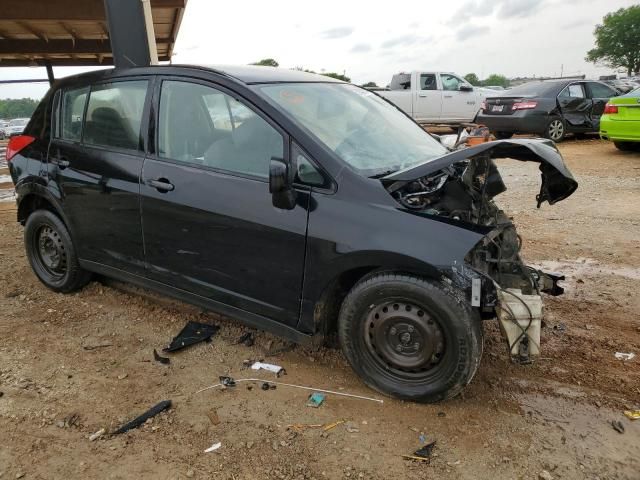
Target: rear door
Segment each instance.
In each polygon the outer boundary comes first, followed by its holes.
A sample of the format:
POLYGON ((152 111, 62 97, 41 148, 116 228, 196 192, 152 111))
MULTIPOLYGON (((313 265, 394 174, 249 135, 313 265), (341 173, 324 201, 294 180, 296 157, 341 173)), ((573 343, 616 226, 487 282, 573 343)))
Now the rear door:
POLYGON ((591 122, 594 130, 599 130, 600 118, 604 112, 605 105, 611 97, 617 96, 617 93, 611 88, 599 82, 587 82, 586 84, 587 94, 592 101, 591 122))
POLYGON ((268 184, 269 161, 272 156, 289 160, 288 138, 283 131, 233 92, 218 85, 168 77, 159 82, 153 105, 157 110, 154 149, 144 163, 141 187, 141 201, 146 259, 149 277, 157 281, 253 313, 291 325, 298 321, 303 273, 309 193, 300 193, 297 206, 291 210, 280 210, 273 206, 268 184))
POLYGON ((419 121, 430 122, 437 122, 441 120, 442 108, 442 91, 438 88, 437 77, 435 73, 419 73, 415 75, 413 80, 416 84, 415 88, 411 89, 414 93, 414 118, 419 121))
POLYGON ((561 91, 557 98, 558 104, 565 121, 572 130, 590 130, 593 128, 592 121, 592 111, 593 101, 586 95, 585 87, 583 82, 576 82, 568 85, 561 91))
POLYGON ((145 273, 140 216, 139 179, 144 157, 142 136, 144 112, 148 107, 148 77, 137 77, 114 80, 108 83, 64 89, 60 96, 58 128, 49 148, 50 178, 59 191, 80 259, 142 275, 145 273))

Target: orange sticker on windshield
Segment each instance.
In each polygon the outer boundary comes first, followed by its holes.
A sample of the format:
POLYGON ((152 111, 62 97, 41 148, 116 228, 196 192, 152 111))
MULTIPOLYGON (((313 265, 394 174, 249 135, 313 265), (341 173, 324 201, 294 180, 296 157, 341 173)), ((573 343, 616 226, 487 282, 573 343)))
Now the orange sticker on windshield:
POLYGON ((295 104, 300 104, 304 102, 306 98, 302 95, 294 91, 290 91, 284 90, 280 92, 280 97, 284 100, 290 103, 295 104))

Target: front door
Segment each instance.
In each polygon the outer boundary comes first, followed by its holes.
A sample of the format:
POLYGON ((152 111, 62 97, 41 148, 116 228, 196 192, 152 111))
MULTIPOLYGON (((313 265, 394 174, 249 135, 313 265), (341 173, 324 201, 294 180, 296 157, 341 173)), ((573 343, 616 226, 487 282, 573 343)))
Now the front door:
POLYGON ((472 91, 464 91, 460 90, 461 85, 469 86, 469 84, 458 76, 451 74, 440 74, 442 86, 442 119, 448 121, 453 121, 469 120, 473 118, 480 107, 477 103, 476 93, 472 91))
POLYGON ((139 191, 139 179, 144 157, 140 132, 148 87, 147 79, 132 79, 66 90, 61 93, 59 109, 59 126, 49 148, 50 177, 57 186, 79 258, 142 275, 145 271, 140 216, 139 191))
POLYGON ((270 157, 288 158, 288 139, 283 133, 228 91, 216 86, 173 79, 163 79, 153 104, 158 106, 155 154, 145 159, 141 185, 143 228, 148 275, 155 280, 246 311, 259 314, 295 326, 299 315, 306 235, 308 195, 301 194, 294 210, 280 210, 273 206, 267 183, 270 157))

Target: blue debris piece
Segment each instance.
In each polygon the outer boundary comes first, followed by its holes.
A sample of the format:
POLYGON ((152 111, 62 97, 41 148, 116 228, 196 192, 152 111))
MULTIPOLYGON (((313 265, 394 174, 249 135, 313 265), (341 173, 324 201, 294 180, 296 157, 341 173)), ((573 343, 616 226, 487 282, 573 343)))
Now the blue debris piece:
POLYGON ((309 397, 306 405, 315 408, 317 408, 321 406, 325 399, 325 395, 321 393, 317 392, 313 392, 309 397))

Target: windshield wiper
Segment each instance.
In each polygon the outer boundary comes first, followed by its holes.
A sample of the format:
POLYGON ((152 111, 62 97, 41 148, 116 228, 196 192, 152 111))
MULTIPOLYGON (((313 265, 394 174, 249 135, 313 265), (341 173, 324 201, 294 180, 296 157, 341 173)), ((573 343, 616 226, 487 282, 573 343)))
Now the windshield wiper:
POLYGON ((392 168, 394 169, 387 169, 378 173, 369 176, 369 178, 376 179, 378 179, 395 172, 399 169, 396 168, 392 168))

